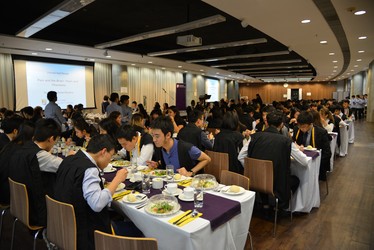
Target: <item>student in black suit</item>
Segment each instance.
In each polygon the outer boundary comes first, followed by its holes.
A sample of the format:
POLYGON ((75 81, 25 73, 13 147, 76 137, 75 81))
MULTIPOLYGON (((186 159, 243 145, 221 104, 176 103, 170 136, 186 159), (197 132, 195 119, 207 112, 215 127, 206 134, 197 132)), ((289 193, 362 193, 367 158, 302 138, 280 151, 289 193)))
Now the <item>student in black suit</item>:
POLYGON ((2 122, 1 127, 3 129, 4 133, 0 133, 0 150, 1 152, 2 148, 15 138, 17 136, 19 128, 23 121, 23 118, 22 118, 18 116, 12 116, 14 117, 7 118, 2 122))
MULTIPOLYGON (((264 160, 269 160, 273 162, 274 180, 274 191, 279 200, 279 207, 284 209, 288 208, 288 203, 290 196, 290 189, 294 193, 299 185, 299 179, 295 176, 291 176, 290 164, 291 146, 292 140, 285 136, 280 132, 283 126, 283 113, 280 111, 274 111, 266 115, 266 117, 269 127, 260 133, 256 133, 251 136, 251 140, 248 146, 248 157, 264 160)), ((262 198, 263 205, 267 204, 267 200, 263 195, 262 198)))
POLYGON ((302 145, 306 147, 310 145, 315 148, 322 150, 320 170, 319 173, 319 179, 326 182, 326 172, 330 170, 330 159, 331 155, 330 142, 329 137, 327 131, 323 128, 313 126, 313 117, 311 113, 307 111, 302 111, 298 117, 297 121, 298 125, 294 129, 293 135, 293 139, 298 145, 302 145))

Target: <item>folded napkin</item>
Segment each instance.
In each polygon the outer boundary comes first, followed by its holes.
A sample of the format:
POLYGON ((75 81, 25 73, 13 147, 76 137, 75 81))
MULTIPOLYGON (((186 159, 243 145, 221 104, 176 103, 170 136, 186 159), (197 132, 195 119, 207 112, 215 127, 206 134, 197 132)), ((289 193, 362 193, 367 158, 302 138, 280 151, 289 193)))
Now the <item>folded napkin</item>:
POLYGON ((192 179, 186 179, 188 180, 181 181, 177 184, 180 186, 187 187, 191 185, 192 179))
POLYGON ((184 219, 180 222, 178 222, 177 226, 181 227, 191 222, 199 217, 200 217, 204 214, 200 213, 199 213, 194 217, 188 216, 187 219, 184 219))
POLYGON ((188 210, 183 213, 179 215, 174 217, 168 221, 168 222, 172 224, 180 219, 192 211, 190 210, 188 210))
POLYGON ((114 193, 112 197, 114 201, 115 200, 119 200, 126 195, 132 192, 131 190, 125 190, 121 192, 114 193))

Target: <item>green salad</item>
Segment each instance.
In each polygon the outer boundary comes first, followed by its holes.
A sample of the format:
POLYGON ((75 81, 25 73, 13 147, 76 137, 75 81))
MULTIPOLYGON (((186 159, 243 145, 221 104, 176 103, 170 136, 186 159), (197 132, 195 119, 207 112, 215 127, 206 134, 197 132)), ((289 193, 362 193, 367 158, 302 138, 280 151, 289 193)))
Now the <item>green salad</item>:
POLYGON ((154 213, 161 214, 167 213, 172 211, 174 207, 174 206, 169 203, 165 201, 164 201, 157 204, 152 205, 150 210, 154 213))

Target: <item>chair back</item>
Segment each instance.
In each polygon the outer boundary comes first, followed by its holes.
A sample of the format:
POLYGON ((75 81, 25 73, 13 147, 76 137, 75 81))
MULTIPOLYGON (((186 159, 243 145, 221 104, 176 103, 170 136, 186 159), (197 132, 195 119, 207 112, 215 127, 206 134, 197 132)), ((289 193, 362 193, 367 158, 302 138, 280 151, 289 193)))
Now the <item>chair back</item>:
POLYGON ((67 249, 76 250, 77 241, 76 220, 75 215, 74 208, 71 204, 60 202, 51 198, 46 194, 47 218, 47 238, 49 242, 56 246, 60 249, 67 249))
POLYGON ((247 190, 249 190, 250 184, 250 179, 247 177, 243 175, 230 171, 226 170, 222 170, 221 172, 221 176, 220 183, 226 185, 235 185, 240 186, 247 190))
POLYGON ((145 250, 157 250, 158 248, 157 244, 157 240, 153 238, 140 238, 130 237, 118 236, 110 234, 105 233, 97 230, 96 229, 94 234, 95 240, 95 250, 102 250, 115 249, 120 250, 124 249, 145 250))
POLYGON ((8 178, 9 182, 10 190, 10 212, 13 216, 17 218, 24 224, 30 228, 29 221, 29 203, 27 190, 26 185, 12 180, 11 178, 8 178))
POLYGON ((251 158, 246 157, 244 160, 244 175, 249 177, 251 184, 250 188, 251 190, 272 195, 274 197, 273 188, 273 162, 268 160, 262 160, 251 158))
POLYGON ((219 182, 220 180, 220 175, 222 170, 229 170, 229 158, 228 153, 217 152, 206 150, 205 153, 211 158, 211 162, 204 168, 204 173, 214 175, 219 182))

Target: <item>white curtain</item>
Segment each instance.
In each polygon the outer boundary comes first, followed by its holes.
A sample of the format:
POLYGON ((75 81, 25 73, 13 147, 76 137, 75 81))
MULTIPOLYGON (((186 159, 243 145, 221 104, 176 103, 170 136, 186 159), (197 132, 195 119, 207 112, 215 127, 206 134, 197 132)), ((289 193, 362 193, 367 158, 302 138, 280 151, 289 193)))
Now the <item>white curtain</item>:
POLYGON ((14 73, 13 68, 12 59, 10 54, 0 54, 0 107, 4 107, 8 109, 13 110, 14 108, 14 73))
POLYGON ((129 94, 131 100, 134 100, 144 105, 148 112, 152 111, 155 102, 159 102, 161 106, 165 102, 171 105, 175 105, 176 91, 176 83, 183 83, 183 77, 182 73, 156 69, 142 68, 128 66, 128 72, 129 94), (144 99, 146 99, 146 103, 144 103, 144 99))
POLYGON ((112 79, 112 73, 111 64, 95 63, 94 70, 94 80, 95 94, 96 110, 92 110, 92 112, 101 113, 101 104, 103 100, 104 95, 108 95, 109 96, 112 90, 112 85, 111 87, 112 79))

